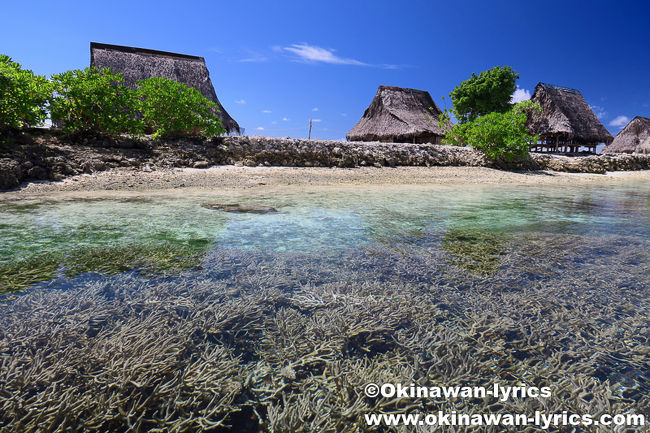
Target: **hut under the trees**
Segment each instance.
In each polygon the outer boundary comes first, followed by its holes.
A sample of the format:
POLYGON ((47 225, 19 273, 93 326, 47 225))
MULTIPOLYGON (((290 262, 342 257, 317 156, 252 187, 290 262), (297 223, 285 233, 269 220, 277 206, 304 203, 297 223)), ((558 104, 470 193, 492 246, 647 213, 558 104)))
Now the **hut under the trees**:
POLYGON ((440 143, 444 135, 439 125, 439 116, 441 112, 427 91, 387 86, 379 86, 378 92, 360 120, 347 134, 346 138, 351 141, 371 141, 417 143, 440 143))
POLYGON ((124 78, 124 86, 133 89, 137 87, 137 81, 152 77, 159 77, 173 80, 194 88, 200 91, 204 97, 217 104, 223 127, 230 133, 240 133, 240 128, 238 124, 223 107, 218 99, 203 57, 132 47, 90 42, 91 57, 90 64, 100 69, 109 68, 115 73, 121 73, 124 78))
POLYGON ((612 143, 603 150, 603 153, 633 153, 650 154, 650 118, 636 116, 617 134, 612 143))
POLYGON ((531 98, 532 101, 538 103, 542 109, 541 114, 533 110, 529 113, 528 126, 532 134, 539 135, 540 141, 534 146, 530 150, 575 153, 583 146, 595 154, 598 143, 610 144, 613 138, 597 117, 578 90, 544 83, 538 83, 531 98))

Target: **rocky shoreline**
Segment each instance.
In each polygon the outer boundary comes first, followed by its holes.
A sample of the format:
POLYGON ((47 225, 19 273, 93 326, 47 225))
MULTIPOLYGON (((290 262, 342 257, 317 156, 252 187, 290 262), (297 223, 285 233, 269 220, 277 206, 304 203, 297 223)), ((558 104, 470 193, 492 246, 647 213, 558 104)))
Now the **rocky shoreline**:
POLYGON ((0 149, 0 190, 12 189, 24 182, 43 180, 59 180, 85 173, 89 174, 115 168, 131 168, 146 172, 171 168, 205 168, 216 165, 311 167, 357 167, 436 166, 481 167, 531 171, 548 170, 561 172, 602 174, 611 171, 650 170, 650 155, 595 155, 574 157, 534 153, 523 163, 507 164, 490 161, 480 152, 469 148, 424 144, 346 142, 327 140, 312 140, 255 136, 222 137, 212 140, 188 139, 156 141, 146 138, 121 138, 115 139, 84 137, 69 138, 54 130, 28 130, 13 138, 15 144, 0 149))

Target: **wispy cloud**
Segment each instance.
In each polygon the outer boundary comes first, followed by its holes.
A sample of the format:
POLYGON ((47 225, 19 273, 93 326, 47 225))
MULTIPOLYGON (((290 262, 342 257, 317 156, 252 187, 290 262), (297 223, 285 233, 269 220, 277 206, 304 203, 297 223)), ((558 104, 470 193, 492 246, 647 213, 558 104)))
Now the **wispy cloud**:
POLYGON ((619 115, 621 116, 618 116, 609 123, 610 126, 617 127, 622 127, 626 125, 629 121, 629 117, 623 115, 619 115))
POLYGON ((265 130, 264 129, 262 126, 258 126, 256 129, 256 130, 261 131, 265 130))
POLYGON ((316 123, 321 122, 323 121, 320 119, 312 119, 312 122, 316 123))
POLYGON ((603 107, 595 105, 590 106, 590 107, 597 117, 599 119, 600 119, 604 118, 607 114, 607 113, 603 107))
POLYGON ((246 49, 241 53, 243 57, 237 60, 238 62, 245 63, 254 63, 265 62, 269 60, 269 57, 267 53, 246 49))
POLYGON ((369 66, 369 65, 361 61, 355 59, 339 57, 335 53, 336 50, 324 48, 303 43, 299 44, 293 44, 287 47, 283 47, 283 51, 289 52, 297 56, 299 60, 312 63, 317 63, 319 62, 333 64, 346 65, 369 66))
POLYGON ((314 112, 320 111, 319 110, 319 108, 317 107, 315 107, 311 110, 314 112))
POLYGON ((521 88, 520 89, 518 85, 517 88, 511 97, 511 103, 516 103, 521 102, 525 100, 529 100, 531 98, 531 94, 529 90, 521 88))
POLYGON ((238 62, 245 63, 255 63, 266 62, 268 59, 268 57, 261 55, 258 56, 248 57, 247 58, 239 59, 238 62))
POLYGON ((262 113, 267 114, 269 114, 273 112, 270 110, 262 110, 262 113))
POLYGON ((237 100, 233 101, 237 104, 243 105, 246 104, 246 100, 242 99, 237 100))
POLYGON ((291 120, 287 117, 284 117, 283 116, 282 121, 288 121, 291 120))

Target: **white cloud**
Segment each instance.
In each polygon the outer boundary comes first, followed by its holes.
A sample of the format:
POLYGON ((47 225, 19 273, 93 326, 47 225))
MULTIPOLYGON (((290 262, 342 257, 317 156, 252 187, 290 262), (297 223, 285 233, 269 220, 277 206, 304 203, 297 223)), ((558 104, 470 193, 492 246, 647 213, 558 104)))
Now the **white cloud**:
POLYGON ((271 124, 275 125, 275 124, 279 123, 276 121, 272 121, 271 124))
POLYGON ((253 51, 247 50, 248 51, 244 54, 246 57, 239 59, 238 62, 247 63, 252 63, 265 62, 269 60, 269 57, 265 54, 253 51))
POLYGON ((622 127, 626 125, 630 120, 627 116, 621 115, 619 116, 618 116, 609 123, 610 126, 617 127, 622 127))
POLYGON ((603 107, 595 105, 589 107, 593 110, 598 119, 601 119, 606 116, 607 113, 603 107))
POLYGON ((323 121, 320 119, 312 119, 312 122, 316 122, 315 123, 323 121))
POLYGON ((289 121, 290 119, 286 117, 284 117, 283 116, 282 121, 289 121))
POLYGON ((311 110, 315 112, 319 111, 319 108, 318 107, 315 107, 311 110))
POLYGON ((267 114, 269 114, 273 112, 270 110, 262 110, 262 113, 267 114))
POLYGON ((246 100, 242 99, 241 99, 233 101, 237 104, 241 104, 240 105, 246 104, 246 100))
POLYGON ((529 90, 523 89, 518 86, 517 87, 517 88, 511 97, 511 103, 516 103, 521 102, 525 100, 529 100, 531 98, 531 94, 529 90))
POLYGON ((334 54, 335 50, 310 45, 305 43, 293 44, 287 47, 283 47, 283 50, 295 54, 298 58, 300 60, 312 63, 320 62, 324 63, 346 65, 368 66, 367 64, 358 60, 340 57, 334 54))
POLYGON ((263 127, 259 126, 256 128, 256 130, 261 131, 265 130, 264 129, 263 127))

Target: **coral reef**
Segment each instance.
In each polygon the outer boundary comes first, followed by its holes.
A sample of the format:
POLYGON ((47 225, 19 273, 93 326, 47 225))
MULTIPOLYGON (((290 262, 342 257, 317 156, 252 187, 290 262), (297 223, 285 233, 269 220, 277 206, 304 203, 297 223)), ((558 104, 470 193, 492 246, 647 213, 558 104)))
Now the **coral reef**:
MULTIPOLYGON (((88 431, 181 432, 207 431, 340 432, 376 431, 364 423, 364 413, 420 413, 455 410, 468 413, 503 412, 643 413, 650 416, 649 242, 615 235, 584 236, 530 232, 506 237, 456 231, 446 240, 437 233, 420 230, 411 239, 400 237, 398 249, 385 242, 349 250, 340 256, 211 248, 198 269, 186 269, 176 276, 145 277, 131 272, 77 283, 74 290, 32 290, 0 299, 0 432, 88 431), (368 382, 415 384, 422 386, 520 384, 552 387, 551 398, 505 400, 369 398, 362 391, 368 382), (466 244, 479 240, 487 260, 467 251, 466 244), (486 246, 496 238, 499 248, 486 246)), ((407 427, 384 427, 382 431, 407 431, 407 427)), ((485 427, 480 431, 501 432, 502 427, 485 427)), ((477 431, 469 427, 435 431, 477 431)), ((584 427, 582 431, 610 431, 584 427)), ((559 426, 548 431, 569 431, 559 426)))

